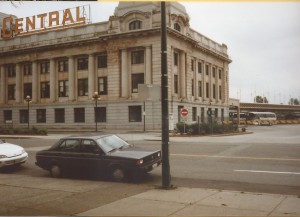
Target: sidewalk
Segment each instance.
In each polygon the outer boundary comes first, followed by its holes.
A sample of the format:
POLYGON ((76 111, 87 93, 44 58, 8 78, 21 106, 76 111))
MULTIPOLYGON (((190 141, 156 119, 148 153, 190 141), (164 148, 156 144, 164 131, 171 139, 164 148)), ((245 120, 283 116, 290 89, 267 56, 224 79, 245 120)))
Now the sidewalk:
POLYGON ((255 193, 228 191, 221 191, 209 189, 189 188, 177 188, 172 190, 153 189, 143 193, 113 202, 109 204, 92 209, 82 213, 76 214, 79 216, 300 216, 300 198, 293 196, 255 193))

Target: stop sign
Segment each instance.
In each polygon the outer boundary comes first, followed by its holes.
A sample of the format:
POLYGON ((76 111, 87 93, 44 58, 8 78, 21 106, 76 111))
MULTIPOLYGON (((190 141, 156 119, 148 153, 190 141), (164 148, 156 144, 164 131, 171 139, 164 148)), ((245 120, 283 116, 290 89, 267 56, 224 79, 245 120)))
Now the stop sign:
POLYGON ((180 113, 182 117, 186 117, 188 114, 188 110, 186 108, 182 108, 180 111, 180 113))

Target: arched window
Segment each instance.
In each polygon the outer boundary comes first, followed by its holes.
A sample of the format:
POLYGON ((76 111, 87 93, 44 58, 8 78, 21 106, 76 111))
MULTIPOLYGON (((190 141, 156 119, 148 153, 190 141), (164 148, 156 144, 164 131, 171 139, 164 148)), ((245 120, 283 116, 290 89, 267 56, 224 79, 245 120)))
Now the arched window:
POLYGON ((181 28, 179 24, 177 23, 174 24, 174 29, 180 32, 181 32, 181 28))
POLYGON ((129 30, 134 30, 143 28, 142 27, 142 21, 138 20, 136 20, 131 22, 130 22, 129 26, 129 30))

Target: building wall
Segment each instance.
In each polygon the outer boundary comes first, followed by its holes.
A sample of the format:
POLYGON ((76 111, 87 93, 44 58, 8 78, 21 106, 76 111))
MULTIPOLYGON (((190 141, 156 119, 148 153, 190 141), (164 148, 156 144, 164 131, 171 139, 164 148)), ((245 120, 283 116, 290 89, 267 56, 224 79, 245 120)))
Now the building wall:
MULTIPOLYGON (((0 126, 6 126, 7 120, 17 127, 27 126, 26 113, 28 104, 24 99, 27 95, 24 91, 24 86, 32 84, 32 89, 29 94, 32 100, 29 104, 29 124, 48 128, 93 129, 95 125, 95 102, 93 98, 94 92, 98 90, 98 77, 107 77, 107 93, 100 95, 101 99, 97 103, 97 107, 106 108, 105 122, 97 122, 98 129, 127 129, 142 130, 145 124, 146 130, 156 130, 161 128, 161 104, 159 99, 151 100, 141 99, 137 89, 133 90, 133 85, 137 85, 136 79, 143 79, 137 82, 158 88, 161 82, 161 68, 160 31, 157 27, 160 22, 160 13, 157 9, 157 3, 150 3, 136 4, 140 11, 128 11, 128 3, 120 3, 118 8, 120 15, 116 13, 106 22, 35 34, 15 37, 9 40, 0 40, 1 49, 0 58, 0 126), (59 81, 68 81, 69 96, 60 97, 60 86, 59 81), (107 67, 98 68, 97 57, 105 54, 107 58, 107 67), (39 109, 46 109, 46 123, 37 123, 39 109), (65 114, 63 123, 57 123, 56 113, 59 108, 64 109, 65 114), (144 57, 143 63, 132 64, 133 59, 139 62, 139 56, 132 57, 133 53, 141 50, 144 57), (41 82, 49 82, 49 96, 43 97, 41 82), (87 79, 86 94, 81 95, 79 79, 87 79), (78 63, 81 58, 86 58, 88 67, 82 70, 78 70, 78 63), (67 60, 68 71, 59 72, 59 63, 63 60, 67 60), (141 21, 138 29, 130 29, 130 22, 141 21), (41 73, 46 60, 49 64, 49 72, 41 73), (26 75, 24 65, 31 65, 31 75, 26 75), (11 93, 11 85, 15 85, 15 98, 8 98, 11 93), (78 113, 76 118, 75 112, 76 108, 84 108, 84 114, 78 113), (133 112, 129 109, 138 109, 139 117, 133 112)), ((180 121, 180 108, 184 107, 189 109, 189 115, 186 121, 191 122, 197 121, 198 117, 204 122, 207 110, 218 110, 218 121, 222 120, 228 116, 228 104, 229 86, 228 82, 229 70, 228 66, 231 61, 227 54, 227 46, 219 44, 189 28, 188 18, 186 13, 180 5, 169 3, 168 30, 168 62, 169 108, 171 127, 180 121), (199 95, 199 83, 201 83, 201 95, 199 95), (180 29, 174 29, 176 24, 180 25, 180 29), (210 74, 206 75, 206 66, 210 74), (174 84, 177 76, 178 83, 174 84), (171 13, 173 11, 179 14, 171 13)))

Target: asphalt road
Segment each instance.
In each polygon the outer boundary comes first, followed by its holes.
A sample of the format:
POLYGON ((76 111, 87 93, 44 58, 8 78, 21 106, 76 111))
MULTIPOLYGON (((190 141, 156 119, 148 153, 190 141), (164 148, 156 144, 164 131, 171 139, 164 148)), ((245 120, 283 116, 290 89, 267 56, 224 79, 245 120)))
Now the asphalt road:
MULTIPOLYGON (((170 149, 171 182, 174 186, 206 188, 228 190, 295 195, 300 196, 300 125, 278 125, 269 127, 265 126, 250 127, 247 131, 253 131, 253 134, 230 136, 215 137, 171 138, 170 149)), ((144 178, 133 183, 115 183, 105 180, 98 180, 82 177, 70 177, 62 179, 51 178, 48 172, 39 168, 35 164, 35 152, 55 143, 57 139, 50 136, 43 138, 13 139, 5 139, 9 142, 21 145, 29 152, 29 160, 19 168, 0 171, 0 215, 72 215, 100 205, 109 203, 115 200, 142 192, 161 184, 161 167, 157 168, 144 178), (82 205, 78 206, 79 201, 82 205)), ((128 138, 132 138, 135 145, 151 149, 160 148, 161 144, 159 138, 152 140, 137 140, 134 135, 128 138)))

